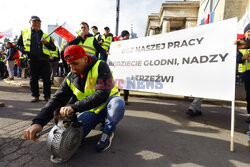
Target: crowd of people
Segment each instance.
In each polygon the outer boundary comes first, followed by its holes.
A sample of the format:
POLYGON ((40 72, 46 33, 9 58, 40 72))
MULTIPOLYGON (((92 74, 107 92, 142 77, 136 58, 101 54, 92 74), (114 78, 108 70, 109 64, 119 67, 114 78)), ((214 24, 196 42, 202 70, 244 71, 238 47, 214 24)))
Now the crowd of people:
MULTIPOLYGON (((90 28, 87 22, 80 22, 80 30, 77 37, 69 43, 65 42, 62 43, 61 51, 55 46, 53 38, 49 36, 41 30, 41 22, 40 18, 36 16, 32 16, 30 21, 31 28, 22 30, 16 45, 9 42, 6 46, 7 52, 5 57, 1 56, 0 59, 1 77, 6 78, 6 69, 8 72, 8 76, 7 80, 12 81, 15 75, 13 70, 19 59, 19 65, 17 65, 17 75, 20 76, 20 69, 25 68, 29 68, 30 85, 30 89, 32 93, 32 97, 31 102, 38 102, 40 98, 38 81, 41 77, 43 81, 43 88, 44 100, 48 102, 41 110, 41 112, 32 120, 33 124, 24 131, 24 138, 31 140, 36 140, 35 134, 41 131, 46 124, 54 117, 53 112, 60 107, 60 115, 67 116, 73 113, 80 113, 77 119, 83 123, 84 134, 83 139, 99 123, 104 121, 103 132, 100 139, 97 144, 96 148, 99 152, 104 151, 110 147, 117 126, 124 116, 125 106, 128 102, 129 91, 124 89, 124 101, 120 96, 120 91, 115 83, 111 82, 111 87, 109 81, 114 79, 110 70, 106 62, 109 54, 110 43, 114 41, 113 33, 111 35, 109 27, 104 27, 105 34, 101 35, 98 31, 98 26, 91 26, 93 34, 89 32, 90 28), (51 99, 51 86, 54 82, 53 78, 57 75, 60 76, 65 74, 65 78, 61 85, 51 99), (100 78, 105 86, 101 85, 98 81, 100 78), (28 60, 26 64, 21 57, 28 60), (4 62, 6 62, 7 68, 4 67, 4 62), (106 89, 107 84, 110 88, 106 89)), ((250 97, 249 76, 250 65, 247 60, 250 60, 250 54, 247 48, 247 42, 250 37, 250 23, 245 29, 245 38, 236 42, 238 49, 237 61, 243 70, 246 92, 247 111, 250 115, 250 97)), ((201 107, 202 99, 196 98, 187 111, 187 115, 194 116, 201 115, 201 107)), ((122 40, 128 40, 130 36, 129 31, 125 30, 121 34, 122 40)), ((250 116, 246 122, 250 123, 250 116)), ((1 55, 5 55, 2 51, 1 55)))

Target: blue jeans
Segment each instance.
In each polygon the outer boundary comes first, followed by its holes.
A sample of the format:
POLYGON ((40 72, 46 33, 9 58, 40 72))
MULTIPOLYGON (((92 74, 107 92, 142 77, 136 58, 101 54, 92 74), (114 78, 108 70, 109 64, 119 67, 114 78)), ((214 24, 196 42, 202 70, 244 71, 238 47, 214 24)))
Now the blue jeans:
POLYGON ((106 118, 106 120, 103 132, 108 133, 110 134, 116 130, 117 125, 122 118, 123 118, 125 110, 125 106, 124 102, 121 97, 117 96, 115 97, 113 97, 108 103, 106 107, 102 110, 101 110, 99 114, 95 114, 94 112, 86 111, 78 115, 78 120, 82 122, 83 126, 83 138, 85 138, 89 133, 92 129, 94 129, 97 124, 101 122, 106 118))

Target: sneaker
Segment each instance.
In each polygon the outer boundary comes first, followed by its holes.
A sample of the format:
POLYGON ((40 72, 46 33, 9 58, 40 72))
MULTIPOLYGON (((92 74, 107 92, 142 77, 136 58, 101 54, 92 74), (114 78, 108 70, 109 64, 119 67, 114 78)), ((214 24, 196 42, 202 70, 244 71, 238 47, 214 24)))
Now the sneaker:
POLYGON ((6 81, 13 81, 15 79, 13 78, 7 78, 6 81))
POLYGON ((106 150, 111 146, 112 140, 114 136, 114 133, 109 134, 105 133, 102 133, 101 139, 98 141, 96 148, 98 152, 102 152, 106 150))
POLYGON ((48 102, 50 99, 51 98, 45 98, 44 101, 48 102))
POLYGON ((4 107, 5 105, 5 103, 1 102, 0 103, 0 107, 4 107))
POLYGON ((34 103, 39 101, 39 97, 33 97, 30 102, 34 103))
POLYGON ((202 115, 202 112, 197 110, 195 111, 194 111, 190 109, 189 108, 187 112, 186 110, 186 114, 193 117, 196 116, 202 115))

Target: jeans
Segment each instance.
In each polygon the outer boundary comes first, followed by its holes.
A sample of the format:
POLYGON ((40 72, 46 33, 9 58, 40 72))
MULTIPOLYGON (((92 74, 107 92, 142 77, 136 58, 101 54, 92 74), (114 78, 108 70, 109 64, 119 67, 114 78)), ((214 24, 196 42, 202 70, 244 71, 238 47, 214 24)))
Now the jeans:
POLYGON ((122 118, 123 118, 125 110, 125 106, 124 102, 121 97, 117 96, 115 97, 113 97, 108 103, 106 107, 102 110, 101 110, 99 114, 95 114, 94 112, 86 111, 78 115, 78 121, 81 121, 83 125, 83 138, 85 138, 89 133, 92 129, 94 129, 97 124, 101 122, 106 118, 106 120, 103 132, 108 133, 110 134, 116 130, 117 125, 122 118))
POLYGON ((189 109, 193 110, 194 111, 201 111, 202 107, 201 108, 202 102, 202 98, 197 98, 196 96, 191 104, 190 103, 189 109))
POLYGON ((14 67, 15 71, 14 69, 14 76, 21 77, 22 70, 21 66, 16 66, 14 67), (16 68, 17 69, 15 69, 15 68, 16 68))
POLYGON ((14 66, 14 63, 16 63, 12 60, 8 60, 6 66, 7 64, 7 69, 9 74, 9 78, 14 78, 14 68, 13 70, 14 66))
POLYGON ((58 67, 58 61, 52 61, 54 62, 49 62, 50 64, 50 79, 52 83, 54 82, 54 78, 56 75, 56 74, 58 67))

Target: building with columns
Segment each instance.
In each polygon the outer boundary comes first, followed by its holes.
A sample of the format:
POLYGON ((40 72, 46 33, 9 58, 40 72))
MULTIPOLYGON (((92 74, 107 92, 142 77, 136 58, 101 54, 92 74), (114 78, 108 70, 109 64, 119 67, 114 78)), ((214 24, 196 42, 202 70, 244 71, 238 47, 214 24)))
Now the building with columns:
POLYGON ((152 13, 152 14, 148 16, 148 18, 145 35, 146 36, 163 33, 169 32, 186 28, 188 25, 192 26, 196 26, 198 17, 199 8, 199 4, 200 4, 199 0, 188 0, 184 1, 167 1, 164 3, 162 5, 159 13, 152 13))
POLYGON ((224 20, 235 17, 238 17, 240 20, 245 13, 247 8, 248 8, 248 12, 250 12, 249 10, 250 4, 250 0, 200 0, 200 6, 199 11, 198 20, 197 24, 199 25, 200 24, 202 19, 207 16, 207 15, 210 11, 214 11, 214 22, 224 20))
POLYGON ((176 1, 168 1, 164 2, 160 8, 160 13, 153 13, 148 16, 148 20, 147 22, 145 36, 169 32, 173 31, 187 28, 190 26, 195 26, 200 25, 202 19, 207 17, 208 13, 214 11, 213 21, 215 22, 235 17, 238 17, 240 20, 245 13, 247 8, 250 16, 250 0, 190 0, 176 1))

